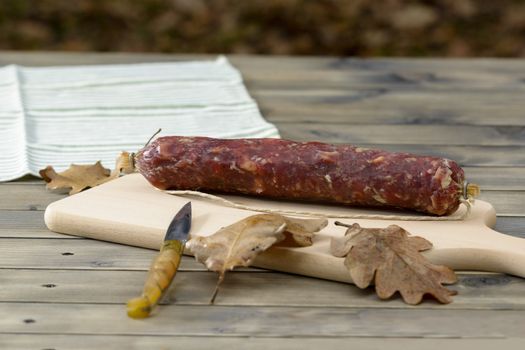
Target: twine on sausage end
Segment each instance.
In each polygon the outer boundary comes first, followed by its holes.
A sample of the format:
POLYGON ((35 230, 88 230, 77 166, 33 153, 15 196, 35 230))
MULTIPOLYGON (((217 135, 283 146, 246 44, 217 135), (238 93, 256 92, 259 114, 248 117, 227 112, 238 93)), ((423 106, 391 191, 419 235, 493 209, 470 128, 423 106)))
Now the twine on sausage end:
POLYGON ((463 204, 466 208, 466 210, 462 216, 462 220, 463 219, 469 216, 471 212, 472 206, 473 205, 475 201, 475 197, 479 196, 480 192, 481 192, 480 187, 476 184, 470 183, 466 181, 465 180, 463 190, 462 197, 460 200, 461 204, 463 204))
POLYGON ((469 199, 469 198, 473 199, 479 195, 481 191, 479 186, 476 184, 474 184, 466 182, 465 191, 465 198, 469 199))
POLYGON ((162 130, 162 128, 159 128, 148 140, 145 144, 144 147, 147 147, 156 135, 157 136, 162 130))
MULTIPOLYGON (((126 173, 129 173, 134 172, 136 169, 136 164, 135 160, 136 156, 142 152, 141 150, 136 153, 134 152, 127 154, 128 158, 126 161, 127 163, 127 168, 131 170, 126 173)), ((154 138, 154 137, 158 135, 162 130, 160 127, 148 140, 145 144, 143 148, 147 147, 151 142, 154 138)))

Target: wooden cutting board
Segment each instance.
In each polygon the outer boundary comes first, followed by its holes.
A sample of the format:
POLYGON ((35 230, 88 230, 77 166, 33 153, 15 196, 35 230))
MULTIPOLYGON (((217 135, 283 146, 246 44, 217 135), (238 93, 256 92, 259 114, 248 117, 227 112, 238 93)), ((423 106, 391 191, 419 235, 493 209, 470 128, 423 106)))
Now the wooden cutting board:
MULTIPOLYGON (((257 212, 232 208, 212 201, 193 197, 174 196, 155 189, 140 174, 132 174, 53 203, 47 207, 45 214, 46 225, 52 231, 159 250, 167 226, 176 212, 191 199, 193 216, 191 235, 211 235, 219 229, 257 212)), ((395 223, 415 235, 421 236, 434 243, 434 249, 424 253, 435 263, 447 265, 457 270, 474 270, 500 272, 525 277, 525 239, 518 238, 498 233, 490 228, 496 223, 495 209, 487 202, 477 200, 473 206, 471 215, 463 221, 404 221, 337 219, 349 223, 357 222, 363 227, 384 227, 395 223)), ((339 281, 352 282, 344 267, 343 259, 334 257, 329 252, 330 237, 345 235, 345 228, 333 225, 334 219, 330 219, 329 225, 319 233, 312 247, 294 248, 274 247, 259 256, 253 266, 339 281)), ((386 212, 344 207, 273 201, 237 196, 223 196, 236 202, 256 207, 309 211, 321 213, 370 214, 386 212)))

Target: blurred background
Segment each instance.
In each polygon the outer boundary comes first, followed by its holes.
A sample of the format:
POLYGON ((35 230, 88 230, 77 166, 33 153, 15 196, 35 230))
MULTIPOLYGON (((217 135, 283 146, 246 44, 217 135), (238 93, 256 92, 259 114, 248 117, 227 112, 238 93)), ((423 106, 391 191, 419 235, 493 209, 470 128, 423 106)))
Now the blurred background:
POLYGON ((500 57, 525 57, 525 0, 519 0, 329 0, 74 0, 0 0, 0 50, 127 51, 132 52, 216 53, 359 56, 440 56, 463 57, 485 56, 500 57))

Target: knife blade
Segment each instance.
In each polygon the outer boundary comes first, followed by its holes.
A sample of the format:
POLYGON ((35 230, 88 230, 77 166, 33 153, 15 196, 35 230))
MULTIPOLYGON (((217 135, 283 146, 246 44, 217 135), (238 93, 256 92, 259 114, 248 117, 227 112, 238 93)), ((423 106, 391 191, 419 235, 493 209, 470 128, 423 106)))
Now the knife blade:
POLYGON ((187 202, 179 211, 172 220, 166 232, 163 244, 158 255, 153 261, 147 276, 143 291, 140 297, 129 300, 127 304, 127 312, 129 317, 134 318, 143 318, 148 317, 153 309, 157 304, 164 292, 170 285, 177 271, 181 258, 191 227, 191 202, 187 202))

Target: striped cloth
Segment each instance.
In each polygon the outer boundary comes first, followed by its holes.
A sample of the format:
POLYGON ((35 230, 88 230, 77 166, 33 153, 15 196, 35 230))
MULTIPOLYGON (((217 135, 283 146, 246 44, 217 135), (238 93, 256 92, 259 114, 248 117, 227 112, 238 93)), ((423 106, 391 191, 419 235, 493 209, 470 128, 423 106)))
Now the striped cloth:
POLYGON ((82 164, 101 160, 104 166, 112 168, 116 157, 122 151, 137 151, 157 129, 162 128, 162 135, 206 136, 224 138, 279 137, 277 128, 263 119, 255 101, 248 94, 239 71, 232 66, 224 56, 212 61, 203 61, 93 66, 73 66, 37 68, 12 65, 0 68, 0 181, 9 181, 28 174, 38 175, 38 170, 50 164, 60 171, 68 167, 71 163, 82 164))

